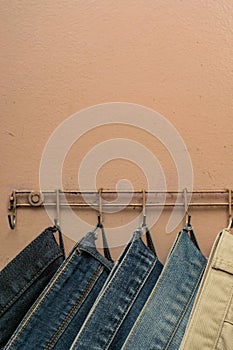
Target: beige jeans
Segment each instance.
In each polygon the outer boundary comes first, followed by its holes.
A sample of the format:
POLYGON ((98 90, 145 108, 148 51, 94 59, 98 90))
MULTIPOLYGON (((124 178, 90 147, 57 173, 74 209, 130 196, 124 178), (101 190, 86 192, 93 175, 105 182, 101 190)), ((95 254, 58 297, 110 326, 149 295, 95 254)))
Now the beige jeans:
POLYGON ((181 350, 233 350, 233 235, 226 229, 219 234, 214 243, 209 259, 198 293, 180 349, 181 350))

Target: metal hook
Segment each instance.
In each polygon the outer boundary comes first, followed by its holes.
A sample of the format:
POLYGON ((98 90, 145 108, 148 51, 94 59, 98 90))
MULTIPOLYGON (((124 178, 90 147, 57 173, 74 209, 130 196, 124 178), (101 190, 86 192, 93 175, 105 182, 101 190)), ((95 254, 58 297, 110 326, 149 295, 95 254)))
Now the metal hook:
POLYGON ((100 188, 98 191, 99 197, 99 207, 98 222, 98 226, 101 227, 103 222, 102 207, 102 190, 104 189, 100 188))
POLYGON ((142 210, 143 218, 142 227, 145 227, 146 225, 146 194, 145 190, 142 190, 142 210))
POLYGON ((102 218, 102 198, 101 194, 102 192, 102 188, 98 190, 99 200, 99 207, 98 220, 97 224, 93 230, 92 233, 95 233, 95 237, 97 240, 98 234, 96 232, 98 228, 99 228, 103 229, 102 218))
POLYGON ((228 195, 229 211, 229 224, 227 228, 228 231, 232 230, 230 229, 233 228, 233 224, 232 209, 232 190, 230 189, 228 189, 228 195))
POLYGON ((9 225, 12 230, 15 229, 16 223, 16 206, 17 208, 16 195, 15 190, 13 190, 10 196, 9 203, 9 208, 8 208, 11 213, 9 214, 8 215, 8 219, 9 225))
POLYGON ((187 198, 187 189, 186 187, 183 191, 184 199, 185 215, 186 226, 191 226, 191 215, 189 214, 189 210, 187 198))
POLYGON ((56 217, 54 218, 54 222, 55 226, 61 227, 60 226, 60 189, 56 189, 55 191, 56 195, 56 217))

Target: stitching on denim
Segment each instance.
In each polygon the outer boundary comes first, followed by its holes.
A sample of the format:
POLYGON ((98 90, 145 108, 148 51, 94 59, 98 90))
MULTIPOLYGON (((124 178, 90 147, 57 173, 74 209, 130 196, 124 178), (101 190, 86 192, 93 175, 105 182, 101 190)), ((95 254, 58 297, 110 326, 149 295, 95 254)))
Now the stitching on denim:
POLYGON ((85 246, 82 246, 80 249, 85 252, 87 252, 93 256, 99 261, 103 264, 104 264, 110 271, 113 264, 109 261, 96 250, 96 252, 93 252, 92 250, 85 246))
POLYGON ((43 243, 42 235, 43 237, 44 235, 45 237, 46 233, 51 233, 54 240, 58 248, 59 248, 59 246, 56 241, 55 239, 52 231, 48 229, 46 229, 22 250, 14 259, 9 262, 5 268, 1 271, 0 272, 0 276, 5 269, 9 269, 12 265, 17 265, 19 260, 22 260, 23 256, 23 253, 27 252, 38 240, 42 240, 43 243))
MULTIPOLYGON (((127 252, 126 257, 125 255, 121 263, 118 268, 118 269, 122 269, 124 266, 127 260, 126 259, 127 255, 130 253, 134 246, 134 244, 132 244, 136 241, 132 241, 130 246, 127 252)), ((118 274, 116 272, 118 271, 115 271, 115 273, 107 286, 106 287, 101 296, 101 298, 103 298, 116 278, 116 277, 118 274)), ((97 309, 94 309, 92 313, 86 321, 83 326, 84 328, 84 325, 88 324, 94 316, 95 314, 95 310, 97 309)), ((81 340, 82 336, 82 331, 80 330, 81 331, 80 338, 81 340)), ((150 262, 153 260, 149 259, 149 263, 150 262)), ((139 237, 140 241, 142 240, 139 237)), ((144 247, 144 244, 143 245, 144 247)))
POLYGON ((118 321, 119 325, 118 323, 117 327, 116 327, 114 332, 106 344, 106 350, 108 349, 111 344, 112 341, 119 329, 122 324, 123 320, 125 319, 128 314, 129 310, 134 303, 138 295, 144 286, 148 278, 155 266, 157 262, 159 262, 158 258, 155 258, 155 259, 152 263, 149 269, 142 279, 143 283, 140 283, 139 287, 130 303, 124 312, 122 316, 118 321))
POLYGON ((48 350, 52 349, 62 335, 69 324, 73 318, 81 304, 83 303, 89 294, 95 284, 101 275, 104 270, 104 267, 100 265, 92 276, 82 294, 80 295, 75 304, 67 314, 55 332, 46 345, 44 349, 44 350, 48 350))
POLYGON ((182 312, 178 318, 175 328, 174 328, 172 333, 167 341, 166 347, 163 349, 167 350, 169 346, 169 345, 174 337, 179 326, 182 321, 189 306, 192 299, 195 294, 196 289, 199 285, 204 272, 205 268, 206 265, 204 265, 201 270, 200 273, 199 277, 196 283, 193 287, 191 291, 191 295, 190 293, 187 302, 186 300, 186 305, 182 312))
POLYGON ((47 286, 45 290, 42 293, 35 303, 28 312, 25 317, 21 322, 21 323, 25 322, 25 323, 18 331, 15 335, 15 337, 13 336, 8 348, 5 349, 10 349, 15 343, 16 341, 23 332, 30 322, 35 313, 38 309, 44 302, 51 293, 53 290, 56 283, 59 282, 62 277, 67 270, 69 266, 74 259, 77 255, 78 250, 73 251, 73 255, 68 258, 67 257, 66 265, 62 267, 58 273, 58 274, 54 275, 54 276, 51 281, 47 286))
MULTIPOLYGON (((110 283, 107 283, 104 290, 99 298, 105 297, 104 296, 110 287, 112 283, 115 279, 117 275, 118 270, 123 267, 124 267, 127 255, 131 252, 132 248, 134 245, 135 240, 134 239, 134 235, 133 237, 127 246, 127 251, 121 262, 117 268, 112 276, 110 274, 109 278, 111 278, 109 282, 110 283)), ((90 321, 94 315, 95 313, 95 308, 94 310, 92 309, 84 322, 77 336, 74 341, 74 346, 76 342, 76 338, 78 340, 79 334, 80 332, 80 338, 82 338, 82 332, 83 330, 90 321)))
MULTIPOLYGON (((128 250, 126 255, 124 257, 114 274, 106 287, 101 296, 102 298, 106 294, 112 283, 114 283, 114 281, 118 275, 118 273, 117 273, 119 269, 122 269, 127 261, 126 259, 129 254, 131 251, 133 247, 133 243, 135 242, 131 242, 131 244, 128 250)), ((91 318, 94 315, 90 315, 90 320, 91 318)))
MULTIPOLYGON (((199 264, 201 263, 200 258, 195 258, 195 262, 191 261, 188 261, 182 258, 180 258, 179 254, 175 253, 177 254, 175 254, 172 256, 177 258, 177 260, 179 260, 181 262, 191 265, 194 267, 198 267, 202 266, 199 264)), ((201 258, 203 258, 205 260, 207 259, 202 255, 201 258)))
POLYGON ((34 278, 29 281, 8 303, 4 306, 0 312, 0 316, 1 315, 6 312, 6 308, 7 309, 26 291, 43 272, 56 260, 60 257, 62 257, 62 253, 60 253, 52 257, 44 267, 38 271, 38 272, 34 277, 34 278))
MULTIPOLYGON (((134 244, 136 240, 134 234, 133 236, 127 245, 127 250, 120 263, 116 269, 116 264, 115 267, 115 272, 113 269, 112 272, 109 276, 110 281, 107 283, 106 282, 105 288, 101 295, 98 296, 97 300, 101 299, 105 294, 111 285, 113 280, 115 280, 117 273, 120 268, 124 267, 126 259, 128 255, 131 251, 134 246, 134 244)), ((85 327, 93 316, 95 309, 94 311, 93 308, 90 311, 90 312, 83 324, 76 337, 74 341, 74 345, 75 347, 75 343, 79 340, 79 333, 81 337, 82 336, 82 332, 85 327)), ((142 240, 141 239, 140 236, 138 239, 142 240)))
MULTIPOLYGON (((8 264, 1 272, 0 270, 0 278, 4 271, 8 271, 9 269, 14 268, 15 265, 18 265, 19 261, 23 261, 21 260, 24 259, 24 255, 23 253, 27 252, 31 247, 35 245, 35 244, 38 240, 42 240, 43 243, 43 241, 42 237, 46 235, 47 233, 51 233, 51 238, 50 236, 48 237, 49 239, 53 238, 53 240, 56 244, 55 246, 57 251, 56 254, 54 253, 47 262, 48 265, 54 258, 56 258, 63 255, 55 239, 52 231, 49 228, 45 230, 28 245, 11 261, 8 264)), ((22 290, 20 290, 20 292, 15 295, 14 298, 9 301, 0 312, 0 316, 4 311, 5 309, 12 301, 13 300, 14 301, 18 294, 22 292, 22 290)), ((36 273, 39 274, 41 270, 41 269, 36 273)), ((27 283, 25 287, 24 288, 29 284, 27 283)), ((42 271, 44 268, 43 266, 43 268, 42 271)))
MULTIPOLYGON (((155 294, 160 286, 164 281, 164 280, 166 277, 166 272, 170 267, 171 264, 173 264, 172 259, 173 261, 173 257, 178 256, 175 252, 178 248, 178 244, 180 241, 180 236, 179 236, 174 245, 172 249, 172 254, 169 255, 169 259, 165 265, 160 276, 155 285, 149 297, 144 305, 142 310, 135 323, 135 325, 140 323, 145 315, 146 309, 151 302, 154 297, 155 294)), ((134 327, 127 338, 125 342, 125 344, 131 341, 131 339, 133 336, 135 332, 136 327, 134 327)))
POLYGON ((166 267, 163 268, 162 273, 156 283, 154 287, 142 309, 132 329, 126 339, 124 344, 123 345, 122 349, 125 349, 125 346, 130 343, 132 338, 134 334, 136 329, 136 325, 140 324, 140 323, 142 320, 146 311, 147 306, 150 305, 155 293, 160 285, 163 281, 164 279, 164 275, 166 271, 169 267, 170 265, 170 261, 169 261, 166 267), (163 273, 163 277, 162 275, 163 273))

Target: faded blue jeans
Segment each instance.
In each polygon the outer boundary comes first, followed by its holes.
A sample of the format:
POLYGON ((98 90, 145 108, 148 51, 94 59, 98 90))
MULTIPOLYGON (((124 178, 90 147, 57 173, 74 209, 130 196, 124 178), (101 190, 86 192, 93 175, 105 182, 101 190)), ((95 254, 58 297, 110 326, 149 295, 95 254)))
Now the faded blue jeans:
MULTIPOLYGON (((96 238, 94 232, 90 232, 78 242, 51 281, 29 311, 4 349, 22 349, 26 350, 53 349, 59 349, 64 350, 69 348, 77 333, 81 327, 90 309, 97 297, 103 285, 113 266, 113 262, 107 247, 104 248, 106 258, 97 251, 95 243, 96 238)), ((101 234, 105 235, 103 229, 101 234)))
POLYGON ((132 238, 124 250, 104 286, 101 292, 70 349, 75 350, 89 350, 120 349, 150 293, 162 269, 162 265, 158 260, 148 229, 146 233, 148 247, 142 242, 142 230, 139 229, 134 233, 132 238))
POLYGON ((58 229, 54 227, 50 227, 45 230, 16 256, 0 273, 0 350, 4 346, 19 324, 28 310, 46 286, 64 260, 64 253, 61 248, 57 243, 54 237, 54 232, 58 229))
POLYGON ((182 340, 195 298, 206 264, 206 259, 200 251, 197 244, 195 245, 189 236, 188 231, 190 231, 191 237, 195 242, 194 232, 191 227, 186 227, 179 233, 177 238, 165 263, 164 268, 155 286, 144 307, 136 321, 122 348, 124 350, 168 350, 178 350, 182 340))

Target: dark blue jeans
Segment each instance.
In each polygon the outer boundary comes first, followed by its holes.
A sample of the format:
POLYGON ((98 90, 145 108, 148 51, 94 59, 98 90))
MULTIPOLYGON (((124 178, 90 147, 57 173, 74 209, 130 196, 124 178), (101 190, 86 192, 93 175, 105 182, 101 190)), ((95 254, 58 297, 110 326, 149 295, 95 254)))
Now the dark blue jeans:
POLYGON ((188 230, 190 230, 191 237, 195 242, 195 237, 192 228, 191 227, 182 230, 178 236, 165 263, 164 268, 156 284, 135 323, 122 349, 127 350, 178 350, 182 340, 189 317, 202 276, 206 265, 206 259, 199 250, 198 245, 193 243, 189 237, 188 230))
POLYGON ((0 272, 0 349, 4 346, 17 327, 21 320, 48 283, 59 267, 64 259, 62 250, 57 243, 53 234, 57 229, 53 227, 49 227, 43 232, 23 250, 0 272))
POLYGON ((71 348, 73 350, 89 350, 120 349, 150 293, 162 269, 162 265, 157 258, 149 232, 147 230, 147 241, 148 247, 142 242, 142 230, 137 230, 121 255, 117 263, 111 273, 95 303, 76 338, 71 348))
POLYGON ((95 234, 91 232, 78 242, 51 281, 29 311, 4 349, 23 349, 27 350, 52 349, 69 349, 77 333, 81 327, 89 311, 96 299, 113 266, 113 262, 107 247, 104 249, 106 258, 97 251, 95 244, 95 234))

